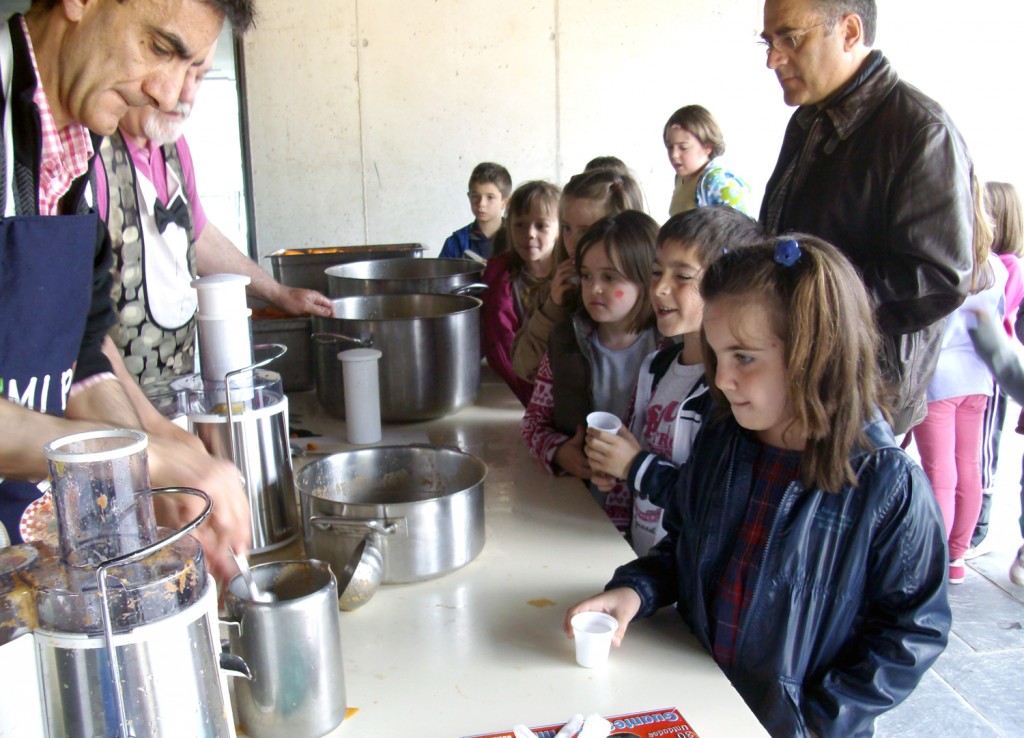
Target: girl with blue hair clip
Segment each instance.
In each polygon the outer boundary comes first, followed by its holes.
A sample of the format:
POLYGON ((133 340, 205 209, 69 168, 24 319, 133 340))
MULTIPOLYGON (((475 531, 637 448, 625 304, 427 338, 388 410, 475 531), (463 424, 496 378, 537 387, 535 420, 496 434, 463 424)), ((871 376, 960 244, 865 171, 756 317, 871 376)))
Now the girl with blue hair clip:
POLYGON ((649 554, 619 568, 603 592, 569 609, 564 624, 579 611, 610 613, 620 624, 613 643, 619 645, 631 621, 673 604, 703 647, 708 650, 772 736, 871 736, 875 717, 904 700, 946 645, 951 616, 947 599, 945 530, 924 471, 898 446, 880 408, 882 397, 875 352, 879 341, 869 298, 856 270, 837 249, 811 236, 793 236, 729 252, 710 265, 702 280, 704 358, 711 393, 720 409, 703 424, 689 459, 660 492, 667 535, 649 554))

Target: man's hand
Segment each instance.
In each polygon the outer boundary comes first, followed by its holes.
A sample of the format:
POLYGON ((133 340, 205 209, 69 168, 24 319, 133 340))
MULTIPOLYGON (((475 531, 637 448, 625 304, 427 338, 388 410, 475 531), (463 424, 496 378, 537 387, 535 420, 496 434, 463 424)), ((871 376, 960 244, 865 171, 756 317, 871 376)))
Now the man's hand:
POLYGON ((288 313, 298 315, 307 314, 328 317, 333 316, 333 308, 330 299, 316 291, 280 285, 256 263, 240 252, 222 232, 211 222, 207 222, 196 242, 197 269, 200 276, 224 273, 248 276, 251 282, 247 292, 278 307, 288 313))
MULTIPOLYGON (((209 571, 221 582, 226 581, 238 571, 229 552, 229 546, 239 553, 247 552, 251 542, 251 524, 248 501, 242 486, 240 473, 234 465, 226 461, 212 457, 204 451, 198 451, 192 446, 157 436, 151 436, 149 446, 149 467, 153 487, 174 486, 192 487, 207 493, 213 502, 212 513, 206 522, 198 528, 195 534, 203 546, 209 571)), ((203 506, 201 498, 187 495, 160 495, 155 497, 159 524, 179 529, 199 514, 203 506)))
POLYGON ((273 301, 279 308, 291 314, 298 315, 309 315, 325 317, 332 317, 334 313, 331 300, 315 290, 281 286, 273 301))

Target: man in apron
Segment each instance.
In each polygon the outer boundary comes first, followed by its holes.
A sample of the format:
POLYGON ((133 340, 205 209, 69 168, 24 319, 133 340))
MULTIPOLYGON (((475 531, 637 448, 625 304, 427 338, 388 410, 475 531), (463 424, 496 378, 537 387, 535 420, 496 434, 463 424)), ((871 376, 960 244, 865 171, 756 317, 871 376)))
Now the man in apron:
MULTIPOLYGON (((196 75, 187 79, 174 112, 164 112, 152 107, 130 109, 122 119, 117 133, 101 141, 98 163, 91 174, 95 180, 97 213, 107 222, 113 244, 114 260, 114 301, 119 320, 111 335, 128 374, 143 386, 194 372, 197 297, 190 283, 195 277, 218 273, 242 274, 250 278, 249 292, 291 314, 333 315, 331 300, 316 291, 280 285, 257 264, 242 254, 213 223, 209 222, 197 193, 192 156, 181 130, 192 109, 199 85, 214 61, 211 53, 196 75)), ((114 358, 115 373, 125 380, 114 358)))
MULTIPOLYGON (((187 0, 159 3, 111 0, 35 0, 25 16, 16 15, 0 26, 0 67, 2 71, 3 127, 0 241, 0 434, 0 518, 13 542, 18 542, 20 513, 39 494, 35 482, 47 476, 42 446, 57 437, 99 427, 139 427, 139 422, 100 348, 113 319, 110 297, 110 247, 104 226, 84 205, 87 169, 95 144, 88 131, 111 135, 129 106, 157 105, 165 111, 174 108, 188 74, 194 76, 215 42, 226 16, 241 31, 252 23, 251 0, 187 0)), ((235 468, 198 452, 193 445, 155 437, 150 440, 150 471, 154 485, 177 484, 202 488, 216 500, 211 523, 200 532, 212 571, 222 575, 231 571, 227 545, 245 548, 249 540, 247 508, 235 468)), ((163 524, 177 525, 196 514, 194 502, 185 502, 178 510, 161 510, 163 524)))

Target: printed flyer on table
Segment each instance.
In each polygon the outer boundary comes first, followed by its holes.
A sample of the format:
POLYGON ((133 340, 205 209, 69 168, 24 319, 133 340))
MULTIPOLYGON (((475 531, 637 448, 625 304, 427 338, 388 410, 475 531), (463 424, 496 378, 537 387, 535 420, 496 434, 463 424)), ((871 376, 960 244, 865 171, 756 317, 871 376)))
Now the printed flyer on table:
MULTIPOLYGON (((665 736, 672 738, 699 738, 697 733, 692 729, 676 708, 665 708, 657 710, 621 715, 606 718, 612 725, 610 736, 624 738, 631 736, 638 738, 653 738, 665 736)), ((565 723, 558 723, 530 728, 540 738, 553 738, 565 723)), ((515 738, 512 729, 495 732, 461 737, 463 738, 515 738)))

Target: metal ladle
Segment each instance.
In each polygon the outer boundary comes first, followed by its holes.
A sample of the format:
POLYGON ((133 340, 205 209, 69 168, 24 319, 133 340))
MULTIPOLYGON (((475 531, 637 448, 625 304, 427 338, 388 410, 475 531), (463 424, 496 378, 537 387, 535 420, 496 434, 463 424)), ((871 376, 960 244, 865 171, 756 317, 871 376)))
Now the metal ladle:
POLYGON ((250 599, 256 602, 272 602, 276 601, 276 596, 269 592, 263 592, 259 590, 252 576, 250 568, 246 557, 237 553, 232 549, 229 549, 239 569, 241 575, 249 593, 250 599))

